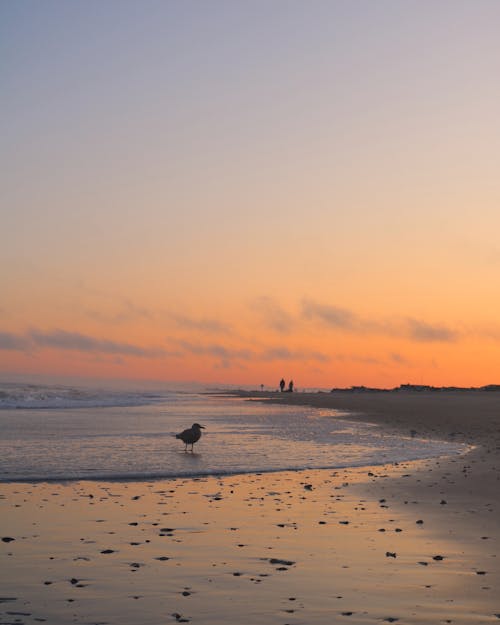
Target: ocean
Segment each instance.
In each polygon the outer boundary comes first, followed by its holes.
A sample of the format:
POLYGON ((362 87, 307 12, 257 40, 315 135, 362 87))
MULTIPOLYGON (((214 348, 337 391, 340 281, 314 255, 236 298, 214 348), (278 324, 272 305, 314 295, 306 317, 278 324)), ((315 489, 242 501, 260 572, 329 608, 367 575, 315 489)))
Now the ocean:
POLYGON ((52 386, 28 384, 0 384, 0 481, 142 480, 324 468, 367 466, 458 454, 466 450, 464 445, 387 434, 374 424, 350 421, 348 413, 297 406, 268 404, 211 392, 161 391, 138 390, 123 391, 67 386, 52 386), (201 440, 195 445, 194 453, 184 452, 184 444, 174 435, 196 422, 205 426, 201 440))

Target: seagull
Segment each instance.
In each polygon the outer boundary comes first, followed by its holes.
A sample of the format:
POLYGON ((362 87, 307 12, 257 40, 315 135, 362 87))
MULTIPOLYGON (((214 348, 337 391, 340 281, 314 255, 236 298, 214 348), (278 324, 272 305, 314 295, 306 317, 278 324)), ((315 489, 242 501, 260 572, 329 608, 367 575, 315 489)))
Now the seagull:
POLYGON ((196 442, 200 439, 201 435, 201 429, 205 429, 204 426, 199 425, 198 423, 194 423, 191 428, 187 429, 180 433, 176 434, 176 438, 181 440, 186 444, 185 451, 187 451, 188 444, 191 444, 191 451, 193 451, 193 447, 196 442))

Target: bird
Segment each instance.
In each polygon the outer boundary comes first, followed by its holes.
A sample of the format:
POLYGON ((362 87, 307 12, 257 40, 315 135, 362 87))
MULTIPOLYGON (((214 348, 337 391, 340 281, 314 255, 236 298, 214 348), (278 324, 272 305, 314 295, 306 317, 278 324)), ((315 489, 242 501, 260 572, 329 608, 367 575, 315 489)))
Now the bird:
POLYGON ((191 451, 193 451, 193 447, 196 442, 200 439, 201 435, 201 429, 205 429, 204 426, 197 423, 194 423, 191 428, 185 430, 178 434, 176 434, 176 438, 181 440, 186 444, 185 451, 186 451, 189 444, 191 445, 191 451))

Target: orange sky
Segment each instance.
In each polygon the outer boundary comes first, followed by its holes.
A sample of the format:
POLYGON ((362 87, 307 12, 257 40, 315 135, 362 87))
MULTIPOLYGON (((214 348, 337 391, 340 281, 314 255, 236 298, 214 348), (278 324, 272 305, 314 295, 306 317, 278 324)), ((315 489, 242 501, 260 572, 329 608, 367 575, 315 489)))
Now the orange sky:
POLYGON ((146 11, 116 2, 64 6, 56 2, 3 5, 0 9, 4 93, 3 137, 0 272, 0 375, 35 374, 275 385, 283 375, 301 387, 372 385, 388 387, 408 382, 441 385, 478 385, 500 382, 499 268, 500 133, 498 118, 500 52, 496 27, 500 14, 498 3, 423 2, 403 5, 388 0, 380 3, 313 2, 239 3, 145 3, 146 11))

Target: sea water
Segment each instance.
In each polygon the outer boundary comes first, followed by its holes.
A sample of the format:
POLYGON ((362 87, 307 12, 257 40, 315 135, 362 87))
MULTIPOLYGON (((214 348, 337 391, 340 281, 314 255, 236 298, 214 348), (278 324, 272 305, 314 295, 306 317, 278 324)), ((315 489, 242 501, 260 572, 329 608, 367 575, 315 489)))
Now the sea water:
POLYGON ((349 413, 301 406, 279 405, 205 392, 147 391, 122 391, 59 386, 0 384, 0 481, 47 481, 128 479, 135 480, 324 468, 367 466, 462 453, 466 446, 440 441, 390 435, 373 424, 349 420, 349 413), (186 452, 184 444, 174 435, 196 422, 205 426, 201 440, 194 446, 194 453, 186 452))

